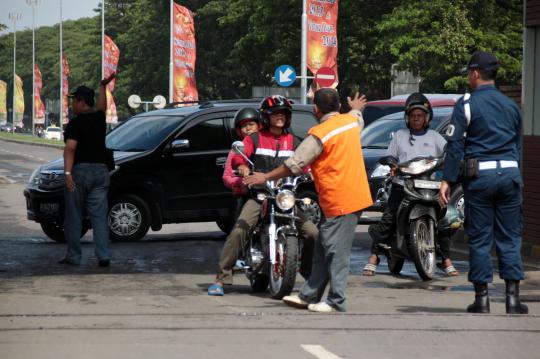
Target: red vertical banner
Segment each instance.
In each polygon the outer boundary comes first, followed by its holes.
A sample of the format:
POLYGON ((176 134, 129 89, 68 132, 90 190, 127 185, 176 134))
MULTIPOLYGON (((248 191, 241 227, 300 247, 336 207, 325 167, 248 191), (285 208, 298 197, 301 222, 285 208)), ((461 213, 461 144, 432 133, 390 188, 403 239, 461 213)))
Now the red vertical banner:
MULTIPOLYGON (((104 77, 107 77, 114 72, 116 72, 119 60, 120 52, 117 46, 109 36, 105 35, 104 38, 104 77)), ((112 93, 114 91, 115 83, 116 79, 113 79, 107 86, 106 93, 107 97, 107 104, 106 117, 107 123, 117 123, 118 121, 114 99, 112 93)))
POLYGON ((337 29, 338 7, 338 0, 307 0, 307 66, 314 75, 321 67, 331 67, 337 73, 337 58, 338 48, 337 29))
POLYGON ((192 13, 186 8, 174 3, 173 24, 173 102, 198 101, 198 94, 195 78, 196 46, 194 24, 192 13))
POLYGON ((34 124, 44 124, 45 120, 45 108, 44 104, 41 99, 42 79, 42 75, 39 69, 37 64, 35 64, 34 69, 34 77, 35 81, 34 86, 34 103, 35 107, 34 110, 34 124))
POLYGON ((68 122, 69 104, 68 91, 69 93, 68 77, 70 73, 70 69, 67 57, 64 55, 62 55, 63 72, 62 77, 62 90, 63 102, 62 117, 61 124, 67 124, 68 122))

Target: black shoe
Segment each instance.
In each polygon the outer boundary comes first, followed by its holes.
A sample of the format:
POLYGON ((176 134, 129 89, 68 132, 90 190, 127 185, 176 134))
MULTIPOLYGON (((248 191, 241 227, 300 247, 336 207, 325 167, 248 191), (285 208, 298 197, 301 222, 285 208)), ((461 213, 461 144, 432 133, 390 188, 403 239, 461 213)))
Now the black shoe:
POLYGON ((104 259, 106 260, 99 260, 98 262, 98 266, 101 267, 109 267, 110 265, 110 260, 108 259, 104 259))
POLYGON ((488 287, 487 283, 474 283, 475 295, 475 302, 467 307, 467 312, 472 313, 490 313, 490 308, 488 292, 488 287))
POLYGON ((519 293, 519 280, 505 280, 506 284, 506 314, 528 314, 528 307, 520 302, 519 293))
POLYGON ((63 258, 56 263, 61 264, 63 264, 76 266, 80 264, 78 263, 76 263, 72 261, 67 258, 63 258))

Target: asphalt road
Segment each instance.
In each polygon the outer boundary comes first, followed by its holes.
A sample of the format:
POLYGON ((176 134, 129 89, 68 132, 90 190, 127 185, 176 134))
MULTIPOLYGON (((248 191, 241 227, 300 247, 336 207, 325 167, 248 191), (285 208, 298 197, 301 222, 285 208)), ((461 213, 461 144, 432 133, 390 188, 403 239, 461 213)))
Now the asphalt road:
MULTIPOLYGON (((522 317, 504 315, 504 284, 498 277, 490 288, 492 299, 492 315, 468 315, 463 310, 472 300, 471 286, 466 281, 466 254, 455 251, 456 265, 465 275, 449 279, 439 272, 437 278, 429 282, 421 282, 409 262, 400 276, 391 276, 382 262, 376 277, 362 277, 360 273, 367 257, 370 243, 364 226, 358 226, 353 252, 348 294, 348 312, 328 315, 314 314, 290 308, 264 294, 251 293, 248 282, 241 272, 235 276, 235 285, 226 288, 226 296, 219 298, 206 296, 206 290, 213 278, 224 236, 213 223, 166 225, 162 231, 150 234, 140 243, 112 243, 113 259, 111 268, 97 268, 90 234, 83 239, 84 260, 80 267, 66 267, 56 263, 66 248, 46 238, 37 224, 26 220, 23 188, 32 170, 41 163, 61 156, 61 150, 0 141, 0 358, 150 358, 234 358, 255 356, 259 358, 457 358, 529 358, 537 356, 540 330, 540 272, 530 265, 521 293, 532 311, 530 315, 522 317)), ((298 277, 297 288, 303 283, 298 277)))

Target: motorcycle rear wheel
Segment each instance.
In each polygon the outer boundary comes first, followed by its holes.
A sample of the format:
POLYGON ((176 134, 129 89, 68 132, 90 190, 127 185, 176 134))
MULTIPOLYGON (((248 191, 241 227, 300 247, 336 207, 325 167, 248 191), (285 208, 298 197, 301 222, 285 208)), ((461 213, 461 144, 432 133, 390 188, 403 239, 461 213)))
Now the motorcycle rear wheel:
POLYGON ((435 252, 435 237, 433 221, 427 217, 421 217, 411 222, 410 238, 408 245, 409 252, 415 265, 417 271, 420 277, 424 280, 429 280, 433 279, 435 268, 436 255, 435 252))
POLYGON ((298 238, 280 233, 276 242, 276 264, 269 264, 269 289, 271 298, 276 299, 281 299, 285 296, 290 294, 294 286, 298 267, 298 238))

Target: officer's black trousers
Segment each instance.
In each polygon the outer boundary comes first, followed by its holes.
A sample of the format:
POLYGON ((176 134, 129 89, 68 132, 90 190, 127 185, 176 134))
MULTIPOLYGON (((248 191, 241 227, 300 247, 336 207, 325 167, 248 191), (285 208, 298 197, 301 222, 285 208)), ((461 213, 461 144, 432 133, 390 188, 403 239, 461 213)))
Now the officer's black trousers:
POLYGON ((465 228, 468 235, 470 270, 468 276, 470 282, 477 283, 488 283, 492 281, 491 250, 494 240, 498 259, 500 278, 508 280, 523 280, 524 276, 521 258, 522 207, 521 176, 518 168, 499 168, 480 171, 479 178, 463 182, 465 198, 465 228))

